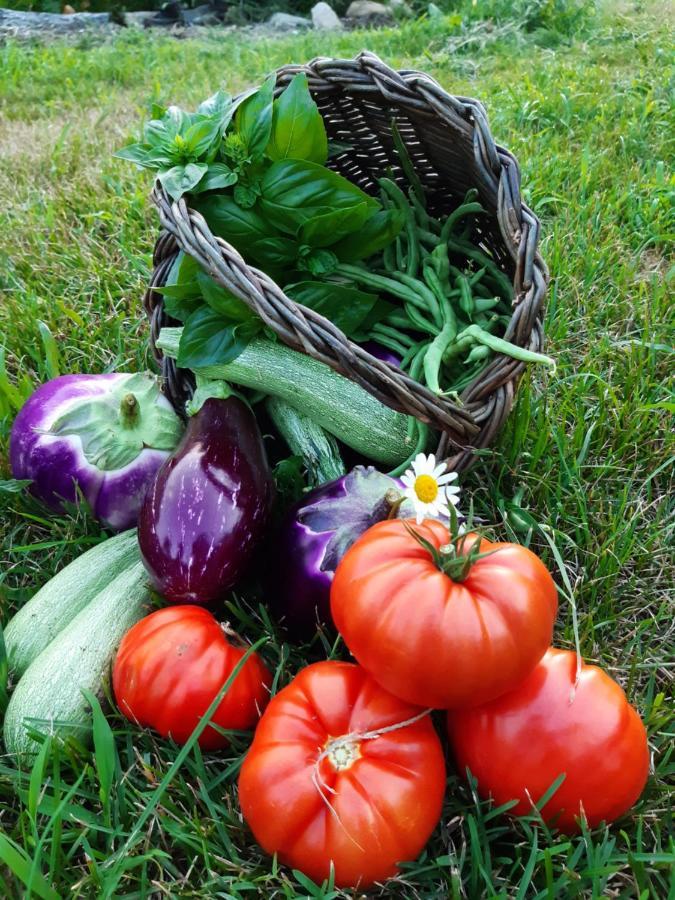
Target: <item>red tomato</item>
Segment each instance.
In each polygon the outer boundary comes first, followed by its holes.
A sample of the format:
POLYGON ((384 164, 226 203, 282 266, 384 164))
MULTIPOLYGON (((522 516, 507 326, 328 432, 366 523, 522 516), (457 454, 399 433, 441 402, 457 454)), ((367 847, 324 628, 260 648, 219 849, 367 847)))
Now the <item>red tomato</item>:
POLYGON ((397 862, 414 859, 424 847, 440 817, 446 778, 442 747, 428 714, 393 697, 374 682, 360 666, 336 661, 325 661, 308 666, 271 701, 256 730, 253 742, 243 764, 239 782, 241 810, 257 841, 269 853, 318 882, 328 877, 332 859, 337 886, 363 888, 397 873, 397 862), (355 736, 400 723, 422 714, 417 722, 370 739, 355 736), (353 738, 332 748, 319 762, 319 755, 337 738, 354 734, 353 738))
MULTIPOLYGON (((438 551, 450 542, 449 530, 438 521, 428 520, 419 526, 412 521, 391 520, 374 525, 348 550, 337 569, 331 591, 332 618, 354 657, 383 687, 407 701, 426 707, 451 708, 480 704, 514 687, 531 671, 550 645, 557 608, 557 591, 548 570, 532 552, 519 545, 481 541, 479 551, 493 554, 476 561, 462 582, 456 582, 438 568, 432 556, 406 528, 407 524, 438 551)), ((468 537, 465 549, 476 542, 476 536, 468 537)))
POLYGON ((450 712, 449 731, 459 770, 463 773, 467 766, 478 781, 478 790, 483 797, 492 796, 497 806, 513 799, 520 800, 512 814, 526 814, 562 773, 566 778, 543 810, 544 817, 565 832, 572 833, 579 829, 576 820, 582 810, 592 828, 603 821, 610 822, 625 813, 637 800, 646 782, 649 766, 649 753, 645 729, 637 712, 628 702, 622 688, 600 668, 584 664, 576 691, 572 693, 576 672, 576 653, 551 648, 534 670, 517 688, 482 707, 450 712))
MULTIPOLYGON (((121 643, 113 666, 113 688, 118 705, 126 717, 143 726, 149 726, 180 744, 186 741, 246 651, 228 641, 219 623, 206 609, 192 605, 180 605, 156 610, 128 630, 121 643)), ((248 659, 218 706, 211 720, 226 730, 245 730, 253 728, 269 698, 271 675, 256 653, 248 659)), ((201 748, 212 749, 228 746, 227 738, 208 725, 199 738, 201 748)))

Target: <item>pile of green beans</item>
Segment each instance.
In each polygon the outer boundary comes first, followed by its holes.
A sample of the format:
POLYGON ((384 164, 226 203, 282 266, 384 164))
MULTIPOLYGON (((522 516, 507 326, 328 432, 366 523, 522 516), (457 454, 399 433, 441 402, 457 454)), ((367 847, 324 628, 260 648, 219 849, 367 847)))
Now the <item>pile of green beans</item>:
MULTIPOLYGON (((487 213, 478 200, 478 191, 470 190, 460 205, 442 222, 427 211, 424 191, 397 130, 393 126, 393 135, 403 169, 410 185, 407 195, 391 178, 380 178, 381 199, 385 208, 400 210, 405 224, 396 240, 384 250, 379 264, 371 258, 367 264, 339 264, 332 275, 395 300, 393 311, 372 327, 370 337, 400 357, 402 370, 440 396, 451 396, 460 403, 460 393, 484 371, 496 352, 527 363, 555 364, 551 358, 515 345, 499 336, 504 333, 511 319, 512 284, 493 258, 471 242, 473 218, 487 213)), ((401 474, 418 453, 426 448, 430 435, 429 427, 410 416, 407 436, 412 450, 410 458, 391 475, 401 474)))
POLYGON ((402 211, 405 224, 399 236, 382 254, 382 272, 360 265, 341 264, 334 274, 399 301, 394 311, 373 327, 371 338, 401 357, 403 370, 439 395, 457 395, 483 371, 496 351, 525 362, 553 363, 550 358, 515 345, 498 336, 509 324, 512 284, 493 259, 469 241, 468 217, 486 213, 474 191, 469 191, 462 204, 442 222, 428 214, 419 186, 412 186, 407 196, 389 177, 379 181, 384 206, 402 211), (450 260, 458 260, 463 267, 453 264, 450 260))

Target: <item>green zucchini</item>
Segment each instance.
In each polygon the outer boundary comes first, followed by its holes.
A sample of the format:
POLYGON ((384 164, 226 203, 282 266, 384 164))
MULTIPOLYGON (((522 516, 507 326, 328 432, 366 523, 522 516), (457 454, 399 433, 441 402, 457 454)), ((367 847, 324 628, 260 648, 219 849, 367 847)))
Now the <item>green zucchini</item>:
POLYGON ((140 561, 120 573, 83 608, 67 627, 63 629, 28 668, 20 680, 11 697, 5 714, 4 731, 5 748, 9 753, 21 756, 34 754, 40 746, 29 735, 29 729, 66 738, 73 736, 86 745, 89 741, 91 732, 91 709, 82 691, 86 689, 101 697, 103 682, 108 676, 112 659, 125 632, 149 610, 150 598, 147 583, 147 575, 140 561))
MULTIPOLYGON (((254 338, 241 354, 229 363, 195 368, 196 373, 207 378, 220 379, 254 389, 287 401, 341 441, 368 458, 389 466, 396 466, 406 460, 413 448, 407 433, 408 418, 384 405, 359 385, 333 371, 326 365, 281 343, 262 338, 254 338)), ((177 357, 182 328, 164 328, 156 345, 172 358, 177 357)))
POLYGON ((266 402, 266 408, 273 422, 293 453, 302 457, 307 470, 309 486, 313 487, 338 478, 346 473, 336 440, 310 418, 279 397, 269 397, 266 402))
POLYGON ((131 529, 98 544, 67 565, 42 587, 15 615, 6 626, 4 633, 10 669, 16 677, 21 676, 28 667, 47 646, 100 591, 118 574, 133 563, 140 560, 136 529, 131 529))

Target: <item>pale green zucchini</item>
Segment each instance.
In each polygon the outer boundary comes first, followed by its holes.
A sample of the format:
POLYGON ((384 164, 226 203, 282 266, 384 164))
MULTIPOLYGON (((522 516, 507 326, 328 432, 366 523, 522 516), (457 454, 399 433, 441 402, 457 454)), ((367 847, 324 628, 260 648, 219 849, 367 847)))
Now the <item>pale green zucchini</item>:
MULTIPOLYGON (((239 356, 228 364, 194 368, 197 375, 212 379, 218 379, 244 386, 284 399, 340 440, 368 458, 391 467, 397 466, 409 457, 413 443, 407 435, 408 417, 395 412, 381 403, 358 384, 338 374, 324 364, 281 343, 262 338, 254 338, 239 356)), ((176 359, 182 328, 164 328, 156 345, 169 357, 176 359)))
POLYGON ((56 574, 19 610, 6 626, 4 634, 10 669, 16 677, 22 675, 28 667, 59 633, 113 578, 127 567, 140 560, 136 529, 131 529, 98 544, 80 556, 56 574))
POLYGON ((335 438, 310 418, 287 402, 278 397, 269 397, 266 403, 266 408, 274 424, 288 445, 293 454, 302 457, 307 471, 309 485, 313 487, 338 478, 345 474, 345 468, 335 438))
POLYGON ((7 752, 21 756, 34 754, 40 746, 28 735, 28 729, 65 738, 72 736, 85 744, 89 742, 91 730, 91 709, 82 691, 86 689, 101 697, 103 681, 108 678, 111 662, 125 632, 151 608, 146 573, 140 561, 120 573, 84 607, 68 626, 64 628, 28 668, 20 680, 9 701, 4 721, 4 741, 7 752))

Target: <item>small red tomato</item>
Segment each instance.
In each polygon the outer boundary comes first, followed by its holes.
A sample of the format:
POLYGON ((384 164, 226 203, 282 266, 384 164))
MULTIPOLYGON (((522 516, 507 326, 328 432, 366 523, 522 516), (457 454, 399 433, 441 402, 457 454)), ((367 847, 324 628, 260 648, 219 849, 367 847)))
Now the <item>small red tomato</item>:
POLYGON ((397 699, 379 686, 359 665, 326 660, 307 667, 271 701, 256 730, 254 740, 242 766, 239 783, 240 804, 245 819, 259 843, 269 853, 318 882, 328 877, 332 860, 336 886, 364 888, 398 873, 397 862, 414 859, 422 850, 439 820, 446 781, 444 755, 428 713, 397 699), (397 729, 386 730, 411 719, 416 720, 397 729))
MULTIPOLYGON (((220 624, 207 609, 191 605, 181 605, 157 610, 141 620, 128 631, 121 642, 113 667, 113 688, 118 705, 125 716, 138 724, 151 727, 180 744, 184 744, 246 651, 228 641, 220 624)), ((211 721, 226 730, 247 730, 253 728, 269 698, 270 674, 258 655, 252 653, 216 709, 211 721)), ((209 725, 198 738, 201 748, 215 749, 227 746, 227 738, 209 725)))
POLYGON ((434 519, 417 526, 414 521, 392 520, 374 525, 349 549, 338 566, 331 589, 332 618, 354 657, 383 687, 407 701, 424 707, 454 708, 481 704, 516 686, 531 671, 550 645, 557 608, 557 591, 551 575, 535 554, 520 545, 480 540, 480 557, 471 566, 468 556, 479 538, 470 534, 457 554, 447 527, 434 519))
POLYGON ((644 788, 649 768, 649 753, 646 732, 638 713, 628 702, 622 688, 599 667, 584 664, 575 691, 576 653, 551 648, 532 672, 517 688, 481 707, 450 712, 448 719, 450 737, 460 773, 468 767, 477 780, 480 795, 492 797, 497 806, 517 798, 520 803, 510 812, 515 815, 527 814, 562 773, 565 780, 543 808, 544 818, 568 834, 580 830, 576 819, 583 813, 591 827, 617 819, 633 805, 644 788))

